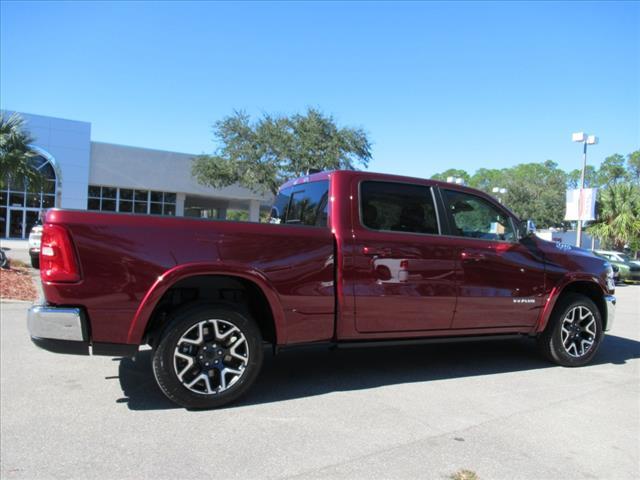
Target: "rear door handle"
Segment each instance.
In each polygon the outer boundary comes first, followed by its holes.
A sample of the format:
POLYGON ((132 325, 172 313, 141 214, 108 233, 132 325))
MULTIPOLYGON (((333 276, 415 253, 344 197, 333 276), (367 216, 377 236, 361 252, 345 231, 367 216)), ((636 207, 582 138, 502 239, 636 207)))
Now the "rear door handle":
POLYGON ((469 252, 463 251, 461 254, 461 258, 463 262, 477 262, 486 259, 486 255, 484 253, 478 252, 469 252))
POLYGON ((373 256, 388 256, 392 253, 390 248, 381 248, 363 246, 362 252, 364 255, 373 256))

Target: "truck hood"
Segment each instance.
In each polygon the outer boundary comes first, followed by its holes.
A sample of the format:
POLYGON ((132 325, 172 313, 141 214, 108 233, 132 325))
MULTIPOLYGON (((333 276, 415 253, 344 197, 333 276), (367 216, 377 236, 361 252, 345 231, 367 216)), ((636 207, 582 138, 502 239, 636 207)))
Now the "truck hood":
POLYGON ((605 260, 594 255, 591 251, 574 246, 566 243, 547 241, 535 236, 523 240, 523 242, 530 242, 532 247, 540 250, 545 260, 547 272, 552 275, 575 275, 583 277, 590 277, 597 281, 603 288, 607 288, 607 275, 609 263, 605 260))

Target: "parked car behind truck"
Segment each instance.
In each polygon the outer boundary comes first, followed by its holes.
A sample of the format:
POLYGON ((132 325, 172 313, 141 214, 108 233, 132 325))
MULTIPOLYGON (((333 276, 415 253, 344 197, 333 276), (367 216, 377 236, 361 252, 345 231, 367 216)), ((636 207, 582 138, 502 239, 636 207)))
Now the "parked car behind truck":
POLYGON ((39 269, 40 245, 43 227, 42 228, 42 224, 39 220, 33 226, 29 234, 28 241, 29 252, 31 265, 34 268, 39 269))
POLYGON ((618 268, 619 272, 620 281, 625 282, 640 282, 640 262, 638 261, 632 260, 630 256, 621 252, 600 250, 594 250, 593 253, 601 258, 605 259, 614 266, 618 268))
POLYGON ((106 355, 134 355, 143 343, 153 347, 153 372, 160 388, 170 400, 187 407, 215 407, 230 403, 247 391, 258 375, 263 359, 263 342, 277 349, 303 344, 325 344, 339 347, 528 336, 536 340, 544 357, 562 366, 582 366, 594 357, 605 332, 613 326, 615 305, 612 270, 608 263, 585 251, 539 239, 509 210, 481 191, 442 182, 364 172, 340 171, 319 173, 288 182, 279 191, 269 224, 262 224, 60 210, 50 210, 44 223, 40 259, 45 304, 32 307, 27 322, 34 343, 55 352, 106 355))

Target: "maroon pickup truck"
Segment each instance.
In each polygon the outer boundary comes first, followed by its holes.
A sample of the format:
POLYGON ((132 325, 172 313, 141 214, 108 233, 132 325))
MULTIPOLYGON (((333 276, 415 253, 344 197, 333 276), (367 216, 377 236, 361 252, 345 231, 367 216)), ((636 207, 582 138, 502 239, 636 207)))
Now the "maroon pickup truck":
POLYGON ((45 302, 29 309, 28 328, 36 345, 54 352, 132 357, 143 343, 153 347, 153 370, 158 384, 169 399, 183 406, 197 408, 217 407, 232 401, 248 390, 260 372, 265 344, 277 349, 301 344, 322 343, 337 347, 489 339, 526 335, 536 340, 544 357, 563 366, 582 366, 591 360, 614 319, 615 300, 611 265, 584 250, 541 240, 509 210, 481 191, 447 183, 357 171, 334 171, 311 175, 283 184, 272 209, 270 222, 262 224, 60 210, 49 210, 44 223, 40 259, 45 302))

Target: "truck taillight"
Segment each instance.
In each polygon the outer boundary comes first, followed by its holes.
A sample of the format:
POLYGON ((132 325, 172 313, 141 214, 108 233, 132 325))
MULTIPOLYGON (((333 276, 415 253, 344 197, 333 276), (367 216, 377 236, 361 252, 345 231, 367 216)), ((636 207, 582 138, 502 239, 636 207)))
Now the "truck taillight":
POLYGON ((76 282, 80 280, 80 275, 79 268, 75 252, 70 236, 65 228, 57 225, 45 224, 42 232, 40 256, 40 271, 42 280, 48 282, 76 282))

